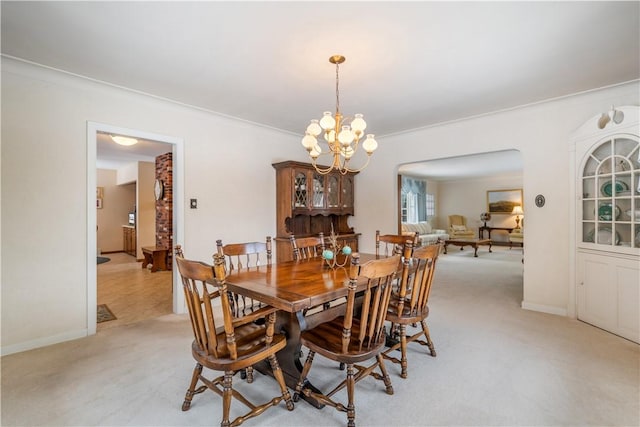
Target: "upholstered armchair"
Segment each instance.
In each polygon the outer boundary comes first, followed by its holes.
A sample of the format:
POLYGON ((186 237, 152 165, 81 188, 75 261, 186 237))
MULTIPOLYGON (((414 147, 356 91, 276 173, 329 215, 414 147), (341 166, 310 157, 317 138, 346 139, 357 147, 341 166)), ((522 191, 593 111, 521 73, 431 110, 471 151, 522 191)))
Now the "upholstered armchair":
POLYGON ((522 228, 514 228, 509 235, 510 247, 513 243, 517 243, 521 246, 523 246, 524 238, 524 232, 522 228))
POLYGON ((473 230, 467 228, 466 219, 463 215, 451 215, 447 218, 449 219, 449 234, 451 239, 462 238, 474 238, 476 234, 473 230))
POLYGON ((514 243, 519 244, 523 249, 523 255, 522 262, 524 262, 524 233, 523 229, 519 227, 520 228, 517 228, 513 229, 509 235, 510 248, 512 247, 514 243))

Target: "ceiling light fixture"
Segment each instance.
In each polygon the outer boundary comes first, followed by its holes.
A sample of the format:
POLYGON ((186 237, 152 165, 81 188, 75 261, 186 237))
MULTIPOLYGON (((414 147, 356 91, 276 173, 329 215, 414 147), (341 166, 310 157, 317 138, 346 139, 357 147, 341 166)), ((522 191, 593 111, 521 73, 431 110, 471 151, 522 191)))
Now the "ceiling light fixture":
POLYGON ((335 117, 328 111, 323 113, 323 117, 319 120, 311 120, 302 139, 302 144, 308 152, 312 163, 317 172, 324 175, 335 169, 342 174, 350 172, 359 172, 368 165, 371 155, 376 149, 378 145, 373 134, 368 134, 361 145, 367 156, 366 163, 358 169, 351 168, 349 162, 358 149, 360 140, 366 127, 362 114, 355 114, 354 118, 350 120, 341 114, 339 106, 339 65, 345 61, 345 56, 335 55, 329 58, 329 62, 336 65, 336 108, 335 117), (331 165, 327 167, 318 165, 316 161, 321 155, 328 155, 332 158, 331 165), (324 154, 317 137, 322 133, 328 149, 324 154))
POLYGON ((111 135, 112 140, 118 144, 121 145, 125 146, 129 146, 134 145, 138 143, 138 140, 134 138, 127 137, 115 135, 111 135))

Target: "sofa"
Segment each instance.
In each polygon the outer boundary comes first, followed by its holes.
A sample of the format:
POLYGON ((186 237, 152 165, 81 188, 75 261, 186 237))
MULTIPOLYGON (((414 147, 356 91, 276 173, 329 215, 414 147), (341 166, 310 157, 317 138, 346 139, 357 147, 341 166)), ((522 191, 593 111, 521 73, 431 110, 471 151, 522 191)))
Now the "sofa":
POLYGON ((449 234, 445 230, 437 229, 432 229, 430 223, 426 222, 410 223, 402 223, 402 234, 410 235, 418 231, 418 238, 420 246, 428 245, 437 243, 438 239, 445 240, 449 239, 449 234))

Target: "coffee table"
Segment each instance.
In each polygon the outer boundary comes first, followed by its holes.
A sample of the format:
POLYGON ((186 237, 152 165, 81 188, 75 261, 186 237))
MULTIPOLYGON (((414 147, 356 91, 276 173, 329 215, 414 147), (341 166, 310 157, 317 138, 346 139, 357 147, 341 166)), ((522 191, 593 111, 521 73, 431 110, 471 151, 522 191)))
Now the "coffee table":
POLYGON ((463 250, 464 246, 470 246, 474 248, 474 257, 478 256, 477 254, 478 246, 483 245, 488 245, 490 254, 492 252, 491 247, 492 243, 492 239, 467 238, 458 238, 456 239, 449 239, 444 242, 444 253, 447 254, 447 246, 449 245, 460 246, 460 249, 463 250))

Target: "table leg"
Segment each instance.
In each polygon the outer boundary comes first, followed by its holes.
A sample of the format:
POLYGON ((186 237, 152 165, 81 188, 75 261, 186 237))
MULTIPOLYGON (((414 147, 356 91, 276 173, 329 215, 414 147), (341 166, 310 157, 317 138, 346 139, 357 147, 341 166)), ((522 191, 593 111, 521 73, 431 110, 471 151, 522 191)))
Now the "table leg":
MULTIPOLYGON (((302 354, 300 338, 300 334, 302 330, 306 329, 306 323, 304 315, 300 312, 294 313, 280 311, 277 313, 276 330, 285 333, 287 340, 286 347, 277 353, 277 358, 283 373, 286 385, 291 389, 295 390, 303 366, 301 360, 302 354)), ((253 367, 260 372, 267 375, 273 375, 269 363, 263 361, 253 367)), ((325 406, 312 396, 307 397, 301 392, 300 397, 312 405, 319 409, 325 406)), ((310 388, 315 392, 320 393, 322 392, 307 381, 304 388, 310 388)))
POLYGON ((473 245, 472 245, 474 249, 474 257, 478 257, 477 253, 478 247, 478 246, 479 245, 475 244, 473 245))
POLYGON ((448 243, 445 243, 444 248, 444 254, 447 254, 447 249, 448 243))

